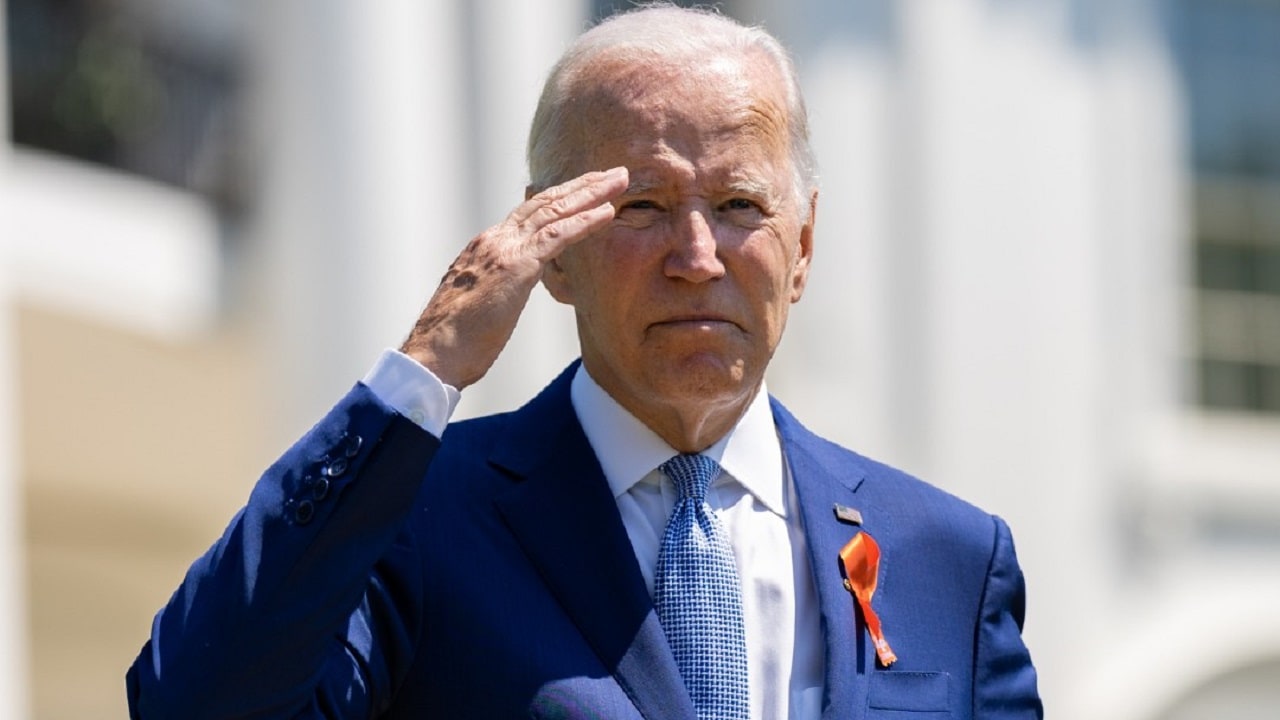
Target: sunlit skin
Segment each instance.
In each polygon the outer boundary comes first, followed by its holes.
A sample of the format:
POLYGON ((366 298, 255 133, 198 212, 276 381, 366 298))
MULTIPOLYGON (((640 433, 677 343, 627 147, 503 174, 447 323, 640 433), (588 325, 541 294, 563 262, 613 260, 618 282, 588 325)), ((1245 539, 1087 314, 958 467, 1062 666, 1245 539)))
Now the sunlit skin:
POLYGON ((629 170, 629 187, 615 200, 613 221, 563 252, 544 269, 543 282, 556 299, 575 308, 583 363, 593 378, 619 403, 680 452, 699 452, 715 442, 736 423, 754 396, 783 332, 789 308, 803 292, 811 257, 815 194, 798 194, 789 157, 782 82, 769 62, 750 57, 722 60, 699 67, 674 61, 668 68, 630 68, 621 63, 600 62, 593 71, 602 81, 580 100, 581 154, 575 173, 622 166, 629 170))

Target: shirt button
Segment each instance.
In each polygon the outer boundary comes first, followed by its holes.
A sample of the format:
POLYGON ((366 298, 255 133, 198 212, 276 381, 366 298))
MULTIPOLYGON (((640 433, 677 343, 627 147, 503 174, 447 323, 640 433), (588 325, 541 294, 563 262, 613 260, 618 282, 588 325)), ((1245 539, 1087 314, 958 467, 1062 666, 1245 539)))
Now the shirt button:
POLYGON ((410 413, 409 418, 411 421, 420 426, 424 424, 425 420, 425 414, 419 410, 415 410, 410 413))

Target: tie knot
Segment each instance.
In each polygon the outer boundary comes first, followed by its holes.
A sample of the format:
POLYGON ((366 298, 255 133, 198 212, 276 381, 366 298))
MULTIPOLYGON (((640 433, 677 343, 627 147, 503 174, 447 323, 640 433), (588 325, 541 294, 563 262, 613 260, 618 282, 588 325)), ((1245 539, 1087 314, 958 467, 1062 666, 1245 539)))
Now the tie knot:
POLYGON ((688 498, 700 502, 704 500, 707 489, 721 469, 718 463, 710 457, 698 454, 682 454, 673 457, 664 463, 660 468, 673 482, 681 498, 688 498))

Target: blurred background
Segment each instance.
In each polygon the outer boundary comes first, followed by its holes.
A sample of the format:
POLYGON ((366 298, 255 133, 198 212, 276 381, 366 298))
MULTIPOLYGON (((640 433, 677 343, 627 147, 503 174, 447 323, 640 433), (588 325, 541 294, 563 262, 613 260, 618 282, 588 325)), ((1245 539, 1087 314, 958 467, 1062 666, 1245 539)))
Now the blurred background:
MULTIPOLYGON (((1010 520, 1030 587, 1027 632, 1051 718, 1108 720, 1236 720, 1280 717, 1280 184, 1280 1, 1251 0, 726 0, 723 12, 769 28, 794 50, 807 94, 822 181, 814 274, 770 374, 770 388, 817 431, 977 502, 1010 520)), ((455 252, 523 197, 523 138, 544 75, 571 37, 622 2, 575 0, 265 0, 0 0, 0 390, 0 718, 126 718, 123 675, 188 563, 216 538, 267 463, 361 376, 383 347, 398 344, 455 252)), ((464 397, 461 417, 519 405, 576 354, 571 315, 539 291, 499 366, 464 397)))

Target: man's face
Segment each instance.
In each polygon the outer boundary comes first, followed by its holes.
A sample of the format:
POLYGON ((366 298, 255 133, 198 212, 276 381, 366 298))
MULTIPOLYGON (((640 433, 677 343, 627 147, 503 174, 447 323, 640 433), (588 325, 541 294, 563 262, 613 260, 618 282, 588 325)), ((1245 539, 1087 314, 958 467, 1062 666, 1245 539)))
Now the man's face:
POLYGON ((565 251, 543 278, 555 298, 575 306, 583 361, 593 378, 626 408, 648 423, 655 413, 692 407, 741 409, 752 396, 781 337, 789 308, 802 294, 812 249, 812 204, 816 197, 798 198, 793 177, 781 81, 765 62, 716 60, 702 67, 639 72, 621 65, 600 67, 598 78, 617 78, 586 94, 579 119, 582 154, 576 172, 627 166, 631 186, 615 203, 616 215, 610 226, 565 251))

